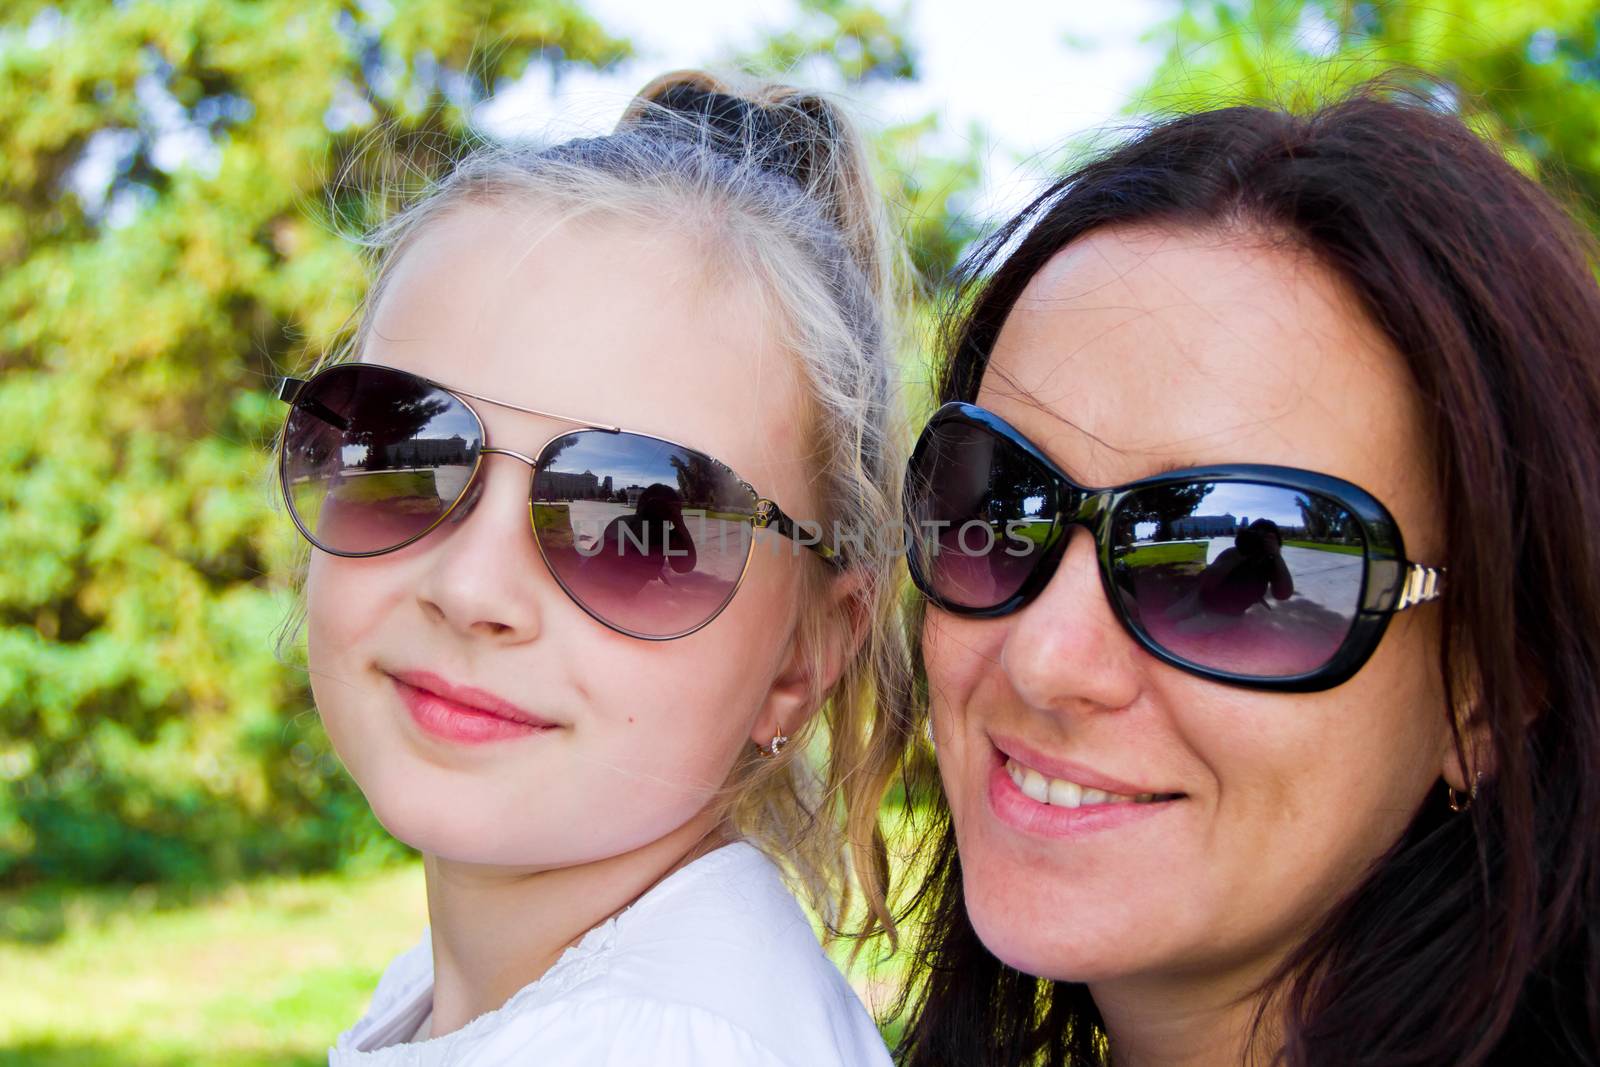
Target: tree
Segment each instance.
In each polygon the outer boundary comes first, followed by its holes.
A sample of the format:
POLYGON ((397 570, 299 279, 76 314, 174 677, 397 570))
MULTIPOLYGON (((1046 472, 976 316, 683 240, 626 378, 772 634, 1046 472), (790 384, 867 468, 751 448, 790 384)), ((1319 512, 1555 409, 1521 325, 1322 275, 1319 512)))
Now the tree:
POLYGON ((1152 36, 1169 43, 1164 59, 1135 108, 1145 111, 1185 110, 1237 102, 1272 102, 1302 109, 1393 68, 1426 76, 1417 87, 1440 107, 1456 111, 1479 132, 1498 142, 1514 162, 1557 192, 1594 228, 1600 195, 1600 22, 1589 0, 1180 0, 1174 17, 1152 36))
POLYGON ((268 638, 289 607, 268 576, 283 569, 295 547, 282 513, 271 510, 265 447, 284 412, 269 390, 274 377, 338 334, 364 285, 359 254, 309 211, 377 122, 428 148, 461 135, 471 104, 531 63, 604 65, 629 49, 565 0, 404 2, 385 17, 377 4, 182 0, 175 2, 9 4, 0 33, 0 439, 0 710, 0 878, 155 879, 329 863, 387 839, 329 750, 302 676, 276 663, 268 638))

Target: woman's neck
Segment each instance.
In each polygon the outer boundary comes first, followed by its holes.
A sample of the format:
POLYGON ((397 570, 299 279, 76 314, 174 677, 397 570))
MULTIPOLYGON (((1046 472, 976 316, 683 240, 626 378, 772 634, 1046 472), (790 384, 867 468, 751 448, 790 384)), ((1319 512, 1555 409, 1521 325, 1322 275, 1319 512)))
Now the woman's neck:
POLYGON ((639 849, 590 863, 536 871, 459 862, 424 854, 424 863, 434 967, 433 1013, 429 1036, 439 1037, 504 1004, 515 992, 545 974, 567 948, 577 943, 587 932, 628 906, 672 872, 730 840, 709 815, 703 814, 672 833, 639 849))
POLYGON ((1268 972, 1265 968, 1252 968, 1222 976, 1212 975, 1177 978, 1143 978, 1091 984, 1091 992, 1109 1038, 1112 1063, 1117 1067, 1230 1067, 1253 1062, 1269 1062, 1280 1038, 1272 1012, 1266 1014, 1259 1034, 1251 1034, 1261 995, 1257 991, 1268 972), (1256 1060, 1246 1058, 1254 1051, 1256 1060))

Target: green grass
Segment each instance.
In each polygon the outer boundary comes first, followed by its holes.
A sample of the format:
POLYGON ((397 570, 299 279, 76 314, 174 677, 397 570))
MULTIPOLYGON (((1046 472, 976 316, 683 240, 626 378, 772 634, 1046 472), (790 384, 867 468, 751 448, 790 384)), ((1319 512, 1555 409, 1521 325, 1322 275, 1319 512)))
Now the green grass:
POLYGON ((1186 541, 1182 542, 1172 542, 1143 546, 1118 555, 1119 561, 1131 566, 1147 566, 1180 563, 1205 564, 1208 547, 1208 541, 1186 541))
MULTIPOLYGON (((339 481, 336 496, 343 503, 359 503, 383 500, 392 503, 399 500, 414 500, 418 508, 431 509, 437 497, 437 485, 433 471, 380 471, 375 473, 364 473, 345 476, 339 481)), ((324 491, 318 486, 318 493, 324 491)))
MULTIPOLYGON (((423 872, 419 861, 368 874, 273 878, 234 885, 208 895, 145 887, 131 892, 96 889, 0 894, 0 956, 0 1067, 204 1067, 326 1064, 328 1046, 361 1016, 387 962, 415 942, 427 920, 423 872)), ((873 945, 850 975, 868 1004, 884 1005, 904 971, 903 954, 871 967, 865 958, 883 949, 873 945)), ((842 965, 851 945, 840 942, 831 950, 842 965)))
POLYGON ((995 534, 997 543, 1004 543, 1010 538, 1019 538, 1032 541, 1037 545, 1042 545, 1048 537, 1053 527, 1053 521, 1046 519, 1023 522, 1017 522, 1008 529, 1002 526, 995 534))
MULTIPOLYGON (((57 897, 59 935, 48 943, 0 942, 0 1064, 51 1067, 135 1067, 326 1064, 328 1046, 361 1015, 387 961, 415 942, 427 917, 421 865, 413 863, 374 874, 271 879, 235 885, 201 900, 168 891, 73 890, 57 897)), ((0 896, 0 912, 13 930, 30 924, 17 916, 41 907, 37 894, 0 896)))

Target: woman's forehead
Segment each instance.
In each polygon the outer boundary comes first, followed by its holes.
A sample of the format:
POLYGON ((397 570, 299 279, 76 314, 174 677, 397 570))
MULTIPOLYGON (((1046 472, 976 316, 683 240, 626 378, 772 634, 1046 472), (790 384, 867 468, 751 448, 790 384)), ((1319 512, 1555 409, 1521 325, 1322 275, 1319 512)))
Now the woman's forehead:
POLYGON ((1069 468, 1102 485, 1148 474, 1150 465, 1248 461, 1306 467, 1345 477, 1378 491, 1389 484, 1397 455, 1416 463, 1421 442, 1414 390, 1403 362, 1342 282, 1303 251, 1271 239, 1180 231, 1106 229, 1086 236, 1056 255, 1031 281, 1004 323, 978 401, 1018 415, 1069 468))

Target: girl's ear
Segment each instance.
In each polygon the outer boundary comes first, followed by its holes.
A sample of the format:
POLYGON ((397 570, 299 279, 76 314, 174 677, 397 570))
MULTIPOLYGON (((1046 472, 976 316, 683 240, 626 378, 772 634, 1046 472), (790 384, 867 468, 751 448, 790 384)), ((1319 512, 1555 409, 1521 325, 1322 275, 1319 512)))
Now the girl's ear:
POLYGON ((818 655, 807 647, 802 627, 795 627, 780 670, 772 682, 752 730, 751 741, 765 750, 774 736, 789 736, 798 731, 818 709, 821 696, 834 686, 869 635, 871 622, 869 574, 858 568, 851 568, 832 577, 828 585, 825 636, 818 655))

